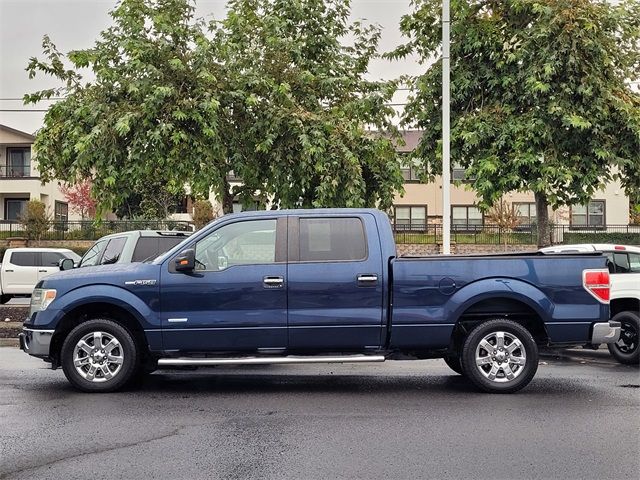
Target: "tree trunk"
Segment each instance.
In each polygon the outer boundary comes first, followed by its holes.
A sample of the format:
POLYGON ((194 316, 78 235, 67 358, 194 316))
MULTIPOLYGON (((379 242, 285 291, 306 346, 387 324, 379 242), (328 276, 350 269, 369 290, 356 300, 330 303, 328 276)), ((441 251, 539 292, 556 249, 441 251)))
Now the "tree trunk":
POLYGON ((537 192, 534 194, 536 206, 536 215, 538 228, 537 235, 537 243, 539 248, 551 245, 549 231, 549 219, 548 208, 549 206, 547 196, 543 193, 537 192))
POLYGON ((233 213, 233 204, 234 196, 229 185, 228 181, 224 178, 223 184, 222 201, 223 213, 226 214, 233 213))

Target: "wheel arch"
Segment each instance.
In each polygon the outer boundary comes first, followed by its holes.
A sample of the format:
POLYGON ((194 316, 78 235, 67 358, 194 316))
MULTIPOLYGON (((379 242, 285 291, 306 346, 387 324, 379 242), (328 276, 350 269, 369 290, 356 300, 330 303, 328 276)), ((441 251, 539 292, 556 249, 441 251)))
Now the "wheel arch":
POLYGON ((624 311, 629 311, 634 312, 640 314, 640 299, 636 298, 628 297, 623 298, 617 298, 610 300, 610 317, 613 318, 617 314, 624 311))
POLYGON ((117 323, 127 330, 133 337, 144 356, 149 349, 149 343, 139 318, 133 312, 122 306, 103 300, 89 302, 77 305, 64 314, 58 322, 54 333, 51 340, 50 355, 54 367, 59 366, 61 350, 65 339, 74 328, 84 322, 92 319, 103 318, 111 320, 117 323))
POLYGON ((473 285, 473 290, 468 292, 463 296, 463 288, 452 298, 458 306, 450 315, 454 323, 449 348, 455 352, 459 352, 466 335, 479 324, 489 320, 501 318, 514 321, 527 329, 538 345, 546 345, 550 339, 544 320, 546 318, 552 318, 553 310, 553 305, 546 295, 535 287, 524 282, 509 280, 508 282, 500 281, 487 285, 488 280, 473 285), (455 299, 456 295, 462 298, 455 299))

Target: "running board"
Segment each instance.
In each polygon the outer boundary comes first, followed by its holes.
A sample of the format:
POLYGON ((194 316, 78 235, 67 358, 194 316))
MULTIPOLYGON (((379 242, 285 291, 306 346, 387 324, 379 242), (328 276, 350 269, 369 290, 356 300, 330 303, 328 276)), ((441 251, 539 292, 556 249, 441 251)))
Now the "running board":
POLYGON ((279 364, 329 363, 346 363, 369 362, 385 362, 385 356, 379 355, 354 355, 352 356, 296 356, 274 357, 256 357, 222 358, 191 358, 187 357, 173 358, 162 358, 158 360, 158 366, 207 366, 230 365, 256 365, 279 364))

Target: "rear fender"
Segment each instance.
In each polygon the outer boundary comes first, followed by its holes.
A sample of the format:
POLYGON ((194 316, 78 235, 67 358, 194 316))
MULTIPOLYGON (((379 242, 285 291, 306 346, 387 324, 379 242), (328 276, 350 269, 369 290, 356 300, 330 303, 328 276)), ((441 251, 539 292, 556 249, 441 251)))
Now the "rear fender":
POLYGON ((541 290, 530 284, 522 281, 509 278, 490 278, 471 283, 458 290, 446 304, 445 313, 445 318, 450 319, 452 323, 457 323, 466 311, 475 304, 484 300, 497 299, 509 299, 518 301, 530 307, 545 323, 553 318, 554 305, 551 301, 541 290))

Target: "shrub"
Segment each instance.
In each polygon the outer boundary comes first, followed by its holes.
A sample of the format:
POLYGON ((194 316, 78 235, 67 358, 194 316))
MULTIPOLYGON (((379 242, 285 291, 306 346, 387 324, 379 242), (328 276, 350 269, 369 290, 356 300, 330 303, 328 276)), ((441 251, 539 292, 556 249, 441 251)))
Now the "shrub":
POLYGON ((194 203, 193 210, 193 219, 196 229, 200 229, 201 228, 211 221, 214 217, 212 204, 207 200, 200 200, 194 203))
POLYGON ((39 241, 42 237, 49 229, 51 225, 51 217, 47 211, 46 206, 43 202, 36 200, 31 200, 27 203, 25 212, 19 217, 19 221, 24 227, 25 233, 28 239, 39 241))

